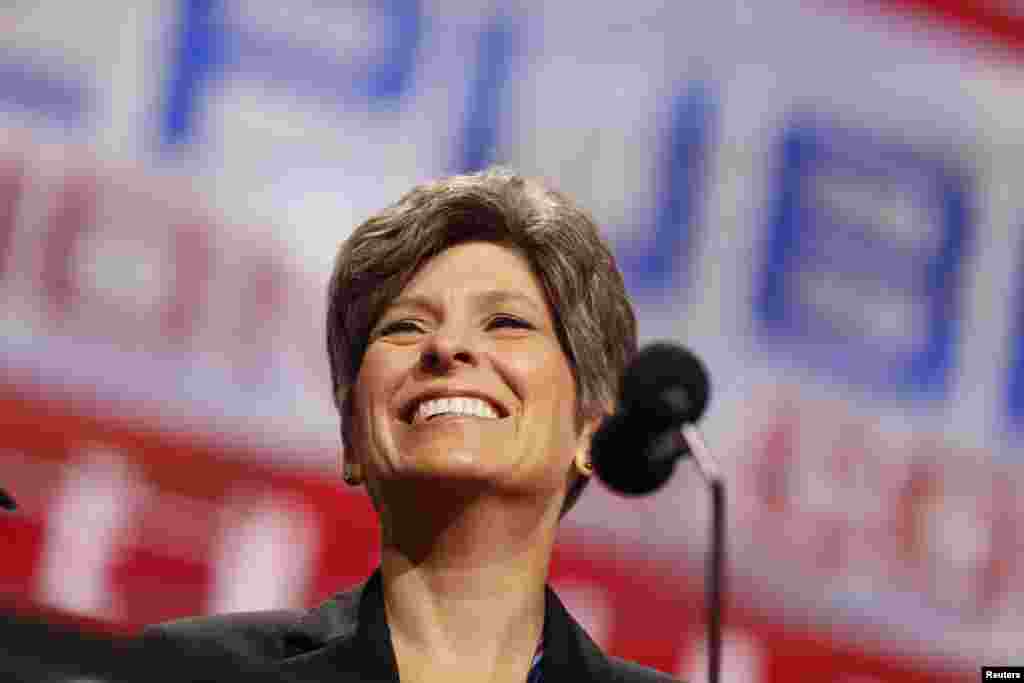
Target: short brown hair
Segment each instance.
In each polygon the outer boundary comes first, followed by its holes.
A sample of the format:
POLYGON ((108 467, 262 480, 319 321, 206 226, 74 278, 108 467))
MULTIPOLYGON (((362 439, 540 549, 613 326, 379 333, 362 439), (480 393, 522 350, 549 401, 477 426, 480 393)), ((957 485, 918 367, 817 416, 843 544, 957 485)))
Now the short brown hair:
MULTIPOLYGON (((449 247, 469 241, 487 241, 508 247, 525 257, 539 281, 553 312, 557 334, 574 376, 577 390, 577 429, 585 419, 613 407, 620 377, 637 348, 636 319, 614 258, 592 218, 567 197, 535 179, 523 177, 496 167, 474 174, 454 176, 417 186, 392 205, 362 223, 340 247, 328 288, 326 338, 335 402, 344 423, 347 419, 349 390, 355 382, 374 324, 424 263, 449 247)), ((588 479, 581 478, 571 487, 563 512, 575 502, 588 479)), ((343 439, 347 442, 347 431, 343 425, 343 439)))

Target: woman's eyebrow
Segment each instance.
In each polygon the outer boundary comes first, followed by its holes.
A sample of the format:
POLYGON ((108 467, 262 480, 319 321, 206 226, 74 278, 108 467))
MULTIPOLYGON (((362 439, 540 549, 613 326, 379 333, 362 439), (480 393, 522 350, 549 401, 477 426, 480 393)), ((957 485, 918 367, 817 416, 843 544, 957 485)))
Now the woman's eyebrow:
POLYGON ((385 315, 395 310, 402 309, 410 309, 414 310, 419 309, 425 310, 432 313, 436 313, 438 308, 436 304, 428 297, 420 295, 403 295, 393 300, 386 310, 385 315))
MULTIPOLYGON (((523 304, 539 314, 544 312, 533 298, 518 291, 493 289, 474 293, 470 296, 471 303, 475 308, 486 309, 510 303, 518 303, 523 304)), ((403 295, 395 299, 387 309, 389 313, 398 310, 423 310, 435 314, 440 314, 441 304, 430 297, 421 295, 403 295)))
POLYGON ((542 313, 536 301, 532 298, 520 292, 507 290, 488 290, 481 292, 475 293, 471 298, 476 306, 480 308, 490 308, 509 303, 519 303, 524 304, 538 313, 542 313))

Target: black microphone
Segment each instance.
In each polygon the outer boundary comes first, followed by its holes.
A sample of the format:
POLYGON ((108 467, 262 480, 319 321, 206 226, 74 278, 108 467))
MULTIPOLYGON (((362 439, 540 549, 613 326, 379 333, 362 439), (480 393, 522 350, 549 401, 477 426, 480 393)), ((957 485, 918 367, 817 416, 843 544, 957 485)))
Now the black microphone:
POLYGON ((604 421, 592 439, 591 456, 597 474, 610 488, 628 495, 644 495, 662 486, 671 475, 678 459, 690 453, 686 441, 678 437, 678 430, 684 424, 694 423, 701 417, 709 401, 710 383, 704 364, 691 352, 675 344, 662 342, 649 345, 639 352, 623 375, 616 413, 604 421))
POLYGON ((611 488, 628 495, 642 495, 654 491, 667 481, 681 457, 691 454, 711 494, 711 545, 708 557, 708 646, 707 653, 709 683, 718 683, 721 671, 722 639, 722 613, 725 567, 726 499, 725 482, 715 461, 694 424, 702 415, 708 403, 710 391, 708 374, 702 362, 691 352, 674 344, 663 342, 651 345, 640 351, 623 375, 617 411, 600 426, 591 444, 591 458, 598 476, 611 488))
POLYGON ((0 488, 0 507, 12 511, 17 509, 17 506, 14 500, 4 489, 0 488))

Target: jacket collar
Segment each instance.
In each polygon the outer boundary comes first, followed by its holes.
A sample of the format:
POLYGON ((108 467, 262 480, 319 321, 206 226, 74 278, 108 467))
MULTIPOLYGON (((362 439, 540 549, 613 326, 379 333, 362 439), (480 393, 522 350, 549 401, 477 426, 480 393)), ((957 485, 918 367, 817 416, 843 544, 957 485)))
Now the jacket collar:
POLYGON ((280 667, 301 681, 347 680, 342 674, 352 675, 355 680, 378 683, 399 683, 397 666, 385 614, 381 576, 379 568, 365 581, 350 591, 339 594, 307 613, 283 634, 285 655, 280 667))
POLYGON ((575 680, 598 681, 612 681, 610 664, 598 646, 568 612, 554 591, 547 585, 545 600, 545 613, 544 636, 545 648, 541 668, 543 681, 554 682, 575 680))
MULTIPOLYGON (((281 669, 301 680, 345 680, 341 675, 348 674, 364 682, 399 683, 397 666, 385 613, 381 574, 379 568, 364 582, 349 592, 341 593, 305 614, 282 634, 285 657, 281 663, 281 669)), ((545 648, 541 666, 543 680, 552 682, 570 680, 611 680, 610 667, 603 653, 567 611, 551 587, 546 587, 544 634, 545 648)))

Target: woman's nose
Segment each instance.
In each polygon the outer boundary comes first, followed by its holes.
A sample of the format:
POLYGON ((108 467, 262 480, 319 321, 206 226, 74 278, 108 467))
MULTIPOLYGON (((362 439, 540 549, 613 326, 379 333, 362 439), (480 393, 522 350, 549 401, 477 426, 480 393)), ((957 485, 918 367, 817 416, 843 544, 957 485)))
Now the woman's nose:
POLYGON ((460 330, 441 328, 432 334, 425 345, 421 357, 421 367, 428 372, 437 373, 446 373, 459 364, 475 365, 477 360, 477 354, 473 347, 473 343, 468 334, 460 330))

